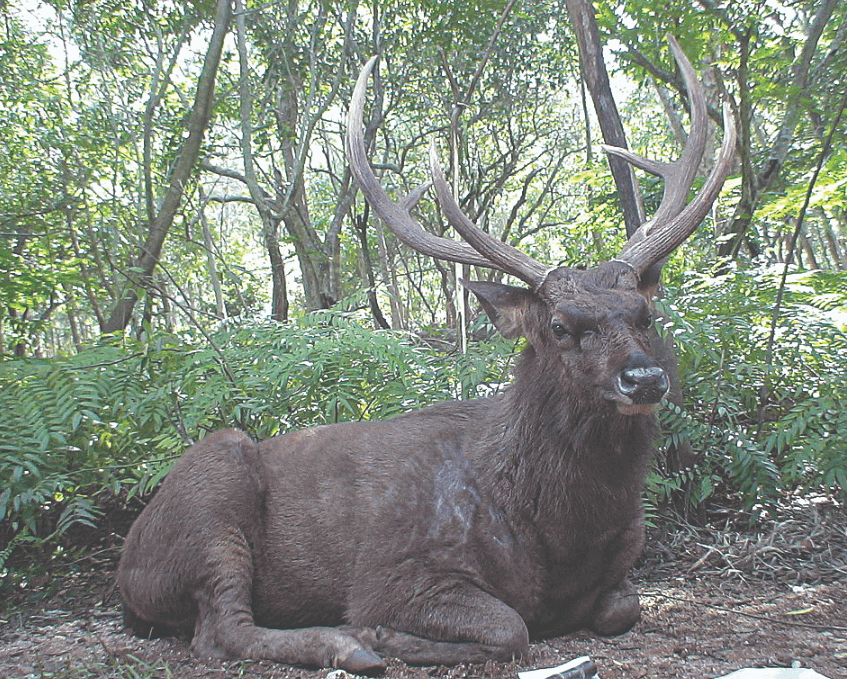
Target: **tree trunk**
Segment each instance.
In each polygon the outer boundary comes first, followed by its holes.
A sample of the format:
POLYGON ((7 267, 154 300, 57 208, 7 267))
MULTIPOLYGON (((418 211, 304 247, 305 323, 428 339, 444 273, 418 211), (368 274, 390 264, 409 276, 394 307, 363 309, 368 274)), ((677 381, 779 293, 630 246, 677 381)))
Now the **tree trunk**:
POLYGON ((382 224, 377 222, 377 243, 380 260, 381 273, 389 294, 391 313, 391 329, 402 329, 406 327, 404 308, 401 301, 394 258, 385 237, 385 232, 382 224))
POLYGON ((310 220, 303 176, 299 174, 294 180, 294 192, 283 215, 283 222, 287 231, 292 239, 301 270, 306 308, 314 309, 324 309, 332 307, 338 300, 339 293, 333 286, 332 264, 335 258, 331 248, 326 247, 312 227, 310 220))
POLYGON ((71 331, 72 341, 76 353, 81 353, 83 349, 82 342, 82 336, 80 331, 80 327, 77 316, 76 300, 71 286, 65 284, 63 287, 66 294, 65 309, 69 325, 71 331))
POLYGON ((271 318, 277 321, 285 321, 288 317, 288 300, 283 258, 279 244, 278 234, 280 219, 272 213, 269 197, 259 184, 257 176, 252 148, 252 114, 253 104, 249 80, 250 68, 247 51, 244 5, 241 0, 235 0, 236 14, 236 34, 240 68, 239 85, 241 140, 241 147, 244 170, 244 179, 253 202, 259 214, 262 227, 263 241, 267 250, 271 267, 272 290, 271 301, 271 318))
POLYGON ((304 173, 305 169, 298 153, 297 133, 300 114, 298 96, 302 86, 296 81, 293 73, 288 73, 286 80, 276 83, 279 90, 277 105, 275 109, 278 136, 282 142, 282 152, 286 177, 276 177, 276 205, 282 216, 282 221, 293 243, 300 266, 306 307, 312 309, 331 308, 337 301, 339 293, 333 286, 332 266, 335 256, 333 249, 338 247, 338 239, 331 239, 328 234, 324 242, 312 226, 305 185, 304 173))
MULTIPOLYGON (((581 69, 592 99, 604 139, 607 144, 628 148, 624 131, 611 89, 600 42, 595 12, 590 0, 565 0, 569 16, 576 36, 579 49, 581 69)), ((609 155, 608 160, 618 193, 624 217, 627 236, 631 236, 645 220, 643 207, 633 171, 629 163, 617 157, 609 155)))
POLYGON ((367 230, 369 211, 369 205, 366 201, 362 215, 355 217, 355 222, 360 241, 362 265, 362 270, 368 284, 367 294, 371 311, 375 321, 380 328, 385 329, 389 329, 390 327, 383 314, 379 306, 376 294, 376 283, 367 235, 367 230))
POLYGON ((217 269, 214 253, 214 244, 205 210, 208 200, 201 186, 199 192, 200 197, 199 220, 201 225, 206 253, 207 261, 207 269, 211 286, 212 286, 215 298, 216 315, 220 319, 226 318, 226 311, 220 279, 217 269))
POLYGON ((287 291, 287 283, 285 273, 285 264, 278 238, 278 222, 272 230, 266 233, 265 244, 271 265, 272 285, 271 319, 281 322, 287 321, 289 316, 289 303, 287 291))
POLYGON ((832 224, 832 220, 827 213, 823 209, 819 209, 818 211, 824 234, 823 234, 832 259, 835 270, 845 270, 845 260, 843 252, 833 231, 832 224))
MULTIPOLYGON (((185 188, 198 157, 203 137, 211 115, 214 98, 215 80, 223 48, 224 39, 229 27, 231 16, 230 0, 217 0, 214 22, 214 29, 203 65, 193 106, 188 121, 188 133, 170 177, 169 187, 158 213, 151 223, 139 256, 134 264, 142 284, 149 283, 157 264, 166 237, 180 205, 185 188)), ((104 334, 125 330, 132 316, 133 310, 138 300, 137 284, 128 284, 116 304, 103 329, 104 334)))

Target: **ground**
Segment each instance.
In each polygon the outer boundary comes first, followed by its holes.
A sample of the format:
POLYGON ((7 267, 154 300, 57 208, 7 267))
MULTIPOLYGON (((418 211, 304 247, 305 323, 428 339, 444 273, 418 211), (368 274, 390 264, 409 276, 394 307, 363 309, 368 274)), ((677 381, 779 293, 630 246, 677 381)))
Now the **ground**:
MULTIPOLYGON (((412 668, 391 660, 386 679, 470 678, 515 679, 518 670, 554 666, 584 654, 593 658, 602 679, 711 679, 744 667, 807 667, 831 679, 847 678, 847 510, 831 502, 805 502, 749 528, 737 513, 711 517, 710 527, 698 529, 657 519, 664 527, 650 529, 649 546, 632 576, 642 595, 642 619, 627 635, 605 639, 583 632, 532 644, 529 656, 518 663, 412 668)), ((3 586, 3 609, 0 631, 0 678, 91 677, 181 678, 234 677, 325 679, 330 670, 310 671, 267 662, 205 661, 192 657, 184 639, 139 640, 124 633, 113 579, 117 550, 114 544, 95 552, 88 551, 64 569, 30 583, 3 586)))

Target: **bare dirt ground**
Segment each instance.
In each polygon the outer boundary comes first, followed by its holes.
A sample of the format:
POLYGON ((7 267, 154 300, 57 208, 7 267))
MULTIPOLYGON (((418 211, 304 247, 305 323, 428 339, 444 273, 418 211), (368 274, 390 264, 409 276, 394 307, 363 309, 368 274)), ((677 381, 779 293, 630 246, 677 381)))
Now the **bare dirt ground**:
MULTIPOLYGON (((515 679, 517 671, 557 665, 577 656, 590 655, 603 679, 711 679, 744 667, 807 667, 831 679, 847 679, 847 511, 829 502, 796 507, 751 529, 737 527, 743 517, 731 514, 708 530, 684 526, 652 530, 647 551, 632 576, 642 594, 643 618, 629 634, 615 638, 600 638, 584 632, 532 644, 529 656, 518 663, 411 668, 392 660, 386 679, 474 678, 515 679)), ((205 661, 191 657, 186 640, 163 639, 148 641, 131 637, 122 630, 119 601, 112 579, 118 549, 112 544, 102 551, 87 554, 65 571, 23 586, 3 586, 0 628, 0 678, 87 677, 223 678, 236 677, 326 679, 330 670, 310 671, 267 662, 205 661)))

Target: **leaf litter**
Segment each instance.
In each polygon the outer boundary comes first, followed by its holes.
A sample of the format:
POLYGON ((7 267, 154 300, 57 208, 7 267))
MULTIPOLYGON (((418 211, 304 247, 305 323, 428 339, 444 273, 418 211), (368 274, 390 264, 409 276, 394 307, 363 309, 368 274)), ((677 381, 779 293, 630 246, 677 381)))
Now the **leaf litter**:
MULTIPOLYGON (((410 667, 390 659, 386 679, 516 679, 518 671, 556 666, 581 656, 590 656, 603 679, 710 679, 747 667, 808 667, 831 679, 847 676, 847 511, 835 501, 791 503, 750 528, 744 515, 734 511, 712 516, 710 528, 666 520, 661 528, 650 528, 647 548, 631 577, 641 593, 642 619, 630 633, 605 639, 585 631, 532 643, 528 658, 512 663, 465 664, 454 667, 410 667)), ((121 539, 113 533, 110 546, 93 549, 63 572, 61 568, 22 587, 3 586, 3 610, 0 625, 0 677, 20 679, 55 677, 82 678, 129 677, 199 679, 209 677, 255 677, 259 679, 327 679, 331 669, 312 671, 265 661, 202 660, 191 656, 187 639, 141 640, 123 631, 119 598, 113 579, 121 539)))

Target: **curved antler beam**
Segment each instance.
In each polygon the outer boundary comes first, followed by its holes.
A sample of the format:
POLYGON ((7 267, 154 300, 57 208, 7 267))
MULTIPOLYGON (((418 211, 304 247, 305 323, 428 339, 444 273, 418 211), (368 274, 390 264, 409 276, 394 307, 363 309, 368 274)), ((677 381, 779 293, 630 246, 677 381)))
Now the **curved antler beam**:
POLYGON ((723 106, 724 135, 721 151, 709 176, 698 194, 679 214, 664 225, 656 223, 646 230, 648 235, 638 242, 628 241, 618 258, 629 263, 641 274, 658 262, 664 259, 693 233, 708 213, 713 203, 718 196, 731 168, 736 142, 736 130, 730 106, 725 102, 723 106))
POLYGON ((376 55, 368 61, 359 75, 350 105, 345 143, 351 171, 368 202, 390 230, 405 244, 423 254, 441 259, 489 268, 500 268, 466 244, 430 234, 411 214, 411 210, 426 190, 426 185, 413 190, 399 205, 391 200, 375 176, 368 161, 363 132, 364 102, 368 79, 377 60, 376 55))
POLYGON ((458 205, 448 185, 439 162, 434 138, 430 146, 430 170, 439 203, 448 221, 461 236, 478 252, 494 263, 496 267, 519 278, 536 289, 544 280, 549 269, 518 249, 490 235, 475 225, 462 211, 458 205))
POLYGON ((664 194, 660 206, 652 218, 639 227, 626 243, 618 258, 630 264, 641 274, 665 258, 694 232, 705 217, 717 196, 730 170, 736 143, 736 130, 729 106, 724 104, 724 136, 721 151, 709 177, 698 195, 686 206, 688 193, 706 148, 708 124, 707 104, 704 89, 693 68, 673 36, 668 37, 672 52, 682 74, 689 96, 691 128, 685 148, 677 161, 666 163, 647 159, 620 148, 603 146, 604 151, 621 157, 633 165, 662 178, 665 182, 664 194))

